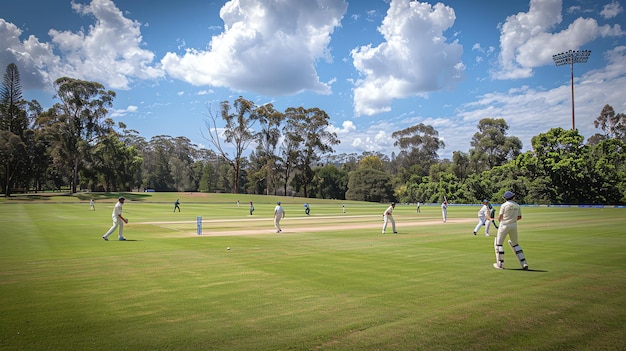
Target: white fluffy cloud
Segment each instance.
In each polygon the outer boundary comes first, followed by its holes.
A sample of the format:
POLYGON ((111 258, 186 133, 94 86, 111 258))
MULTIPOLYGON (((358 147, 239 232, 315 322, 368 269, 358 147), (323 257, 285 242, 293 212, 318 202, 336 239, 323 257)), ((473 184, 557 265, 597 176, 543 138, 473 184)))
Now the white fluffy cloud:
POLYGON ((455 83, 462 79, 465 67, 461 60, 462 46, 456 41, 448 42, 444 34, 454 23, 456 17, 453 9, 440 3, 433 6, 427 3, 405 0, 392 0, 388 12, 379 29, 385 41, 377 46, 368 45, 353 49, 351 55, 354 61, 354 66, 363 77, 355 82, 354 95, 354 110, 356 115, 370 115, 391 110, 391 100, 413 96, 425 95, 430 92, 453 87, 455 83))
POLYGON ((332 124, 327 128, 329 132, 334 133, 335 133, 339 136, 348 135, 356 130, 356 127, 352 121, 344 121, 341 128, 336 127, 332 124))
POLYGON ((529 11, 509 16, 501 27, 500 43, 501 50, 497 69, 492 72, 492 76, 497 79, 514 79, 532 77, 534 67, 553 64, 552 55, 570 50, 575 50, 599 37, 618 36, 624 35, 619 24, 613 26, 607 25, 600 26, 595 19, 587 18, 578 18, 565 29, 555 33, 551 32, 562 20, 562 0, 531 0, 529 11))
POLYGON ((97 81, 112 89, 128 89, 132 79, 150 79, 162 77, 164 72, 152 65, 154 53, 140 48, 142 41, 139 23, 125 18, 122 13, 111 0, 93 0, 87 5, 72 3, 72 7, 78 14, 92 16, 96 22, 85 31, 72 32, 50 29, 48 33, 52 42, 40 42, 38 38, 32 35, 22 42, 19 38, 22 32, 14 25, 0 19, 0 47, 9 48, 3 54, 1 61, 16 62, 21 71, 32 73, 22 76, 25 88, 33 87, 50 86, 51 82, 63 76, 69 76, 79 79, 97 81))
POLYGON ((605 19, 609 19, 615 17, 622 12, 623 12, 623 9, 619 2, 615 1, 612 2, 604 6, 602 11, 600 13, 605 19))
POLYGON ((53 54, 51 46, 46 43, 42 43, 34 36, 30 36, 22 42, 20 39, 22 32, 17 26, 0 18, 0 47, 5 49, 0 51, 0 63, 4 68, 11 62, 16 63, 20 72, 33 72, 29 74, 22 74, 21 77, 22 86, 27 89, 32 88, 39 88, 46 84, 43 82, 50 82, 50 78, 46 67, 55 67, 60 59, 53 54))
POLYGON ((138 112, 139 108, 137 106, 133 105, 129 105, 124 109, 115 109, 110 112, 109 117, 114 118, 125 116, 125 115, 138 112))
POLYGON ((72 7, 78 14, 93 16, 96 20, 94 25, 90 25, 86 33, 82 31, 75 33, 67 31, 60 32, 53 29, 49 31, 53 43, 57 45, 59 50, 64 53, 63 59, 66 63, 59 68, 58 75, 70 75, 76 78, 87 79, 102 82, 114 89, 128 89, 133 78, 141 79, 160 78, 164 73, 151 65, 155 55, 150 51, 140 48, 142 40, 139 23, 126 18, 111 0, 93 0, 89 5, 72 3, 72 7))
POLYGON ((320 82, 315 66, 316 61, 322 58, 330 61, 329 44, 333 30, 339 25, 347 9, 347 3, 343 0, 291 1, 270 0, 231 0, 222 7, 220 15, 225 25, 224 32, 211 38, 209 49, 205 51, 190 48, 183 56, 168 51, 161 61, 164 68, 170 76, 198 86, 203 85, 225 87, 241 91, 252 91, 267 95, 286 95, 293 94, 306 90, 324 94, 330 94, 330 85, 320 82))

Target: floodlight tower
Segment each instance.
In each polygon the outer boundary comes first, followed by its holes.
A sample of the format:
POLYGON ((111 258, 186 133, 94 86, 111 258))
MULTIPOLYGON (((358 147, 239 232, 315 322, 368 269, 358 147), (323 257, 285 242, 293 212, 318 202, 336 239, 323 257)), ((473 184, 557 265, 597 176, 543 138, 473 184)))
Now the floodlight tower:
POLYGON ((575 126, 574 97, 574 78, 573 67, 574 63, 585 63, 587 62, 591 52, 590 50, 569 50, 569 51, 553 55, 553 60, 557 66, 568 64, 570 65, 571 79, 571 95, 572 117, 572 130, 575 130, 575 126))

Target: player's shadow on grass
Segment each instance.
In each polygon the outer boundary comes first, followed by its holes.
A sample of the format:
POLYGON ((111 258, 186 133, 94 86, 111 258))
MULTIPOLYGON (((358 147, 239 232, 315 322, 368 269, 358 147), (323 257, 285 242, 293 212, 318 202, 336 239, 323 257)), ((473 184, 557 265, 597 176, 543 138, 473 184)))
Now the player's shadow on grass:
POLYGON ((123 240, 119 240, 122 242, 126 242, 124 241, 129 242, 136 242, 141 241, 143 240, 130 239, 127 239, 123 240))
POLYGON ((532 272, 537 272, 542 273, 549 272, 545 270, 529 269, 525 270, 521 268, 516 268, 514 269, 506 269, 509 270, 521 271, 532 272))

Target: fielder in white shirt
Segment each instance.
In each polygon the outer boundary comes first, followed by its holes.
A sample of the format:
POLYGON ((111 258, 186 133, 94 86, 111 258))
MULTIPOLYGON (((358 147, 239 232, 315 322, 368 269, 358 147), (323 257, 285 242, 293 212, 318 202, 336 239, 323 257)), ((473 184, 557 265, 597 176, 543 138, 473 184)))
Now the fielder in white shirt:
POLYGON ((277 202, 277 205, 275 206, 274 213, 274 224, 276 229, 276 233, 280 233, 282 230, 280 226, 280 220, 285 217, 285 212, 281 206, 281 202, 277 202))
POLYGON ((118 236, 118 240, 123 241, 127 239, 123 236, 124 226, 125 223, 128 223, 128 220, 122 216, 122 207, 125 201, 125 197, 119 197, 118 201, 115 205, 112 213, 112 217, 113 225, 102 237, 105 241, 109 241, 108 240, 109 235, 113 233, 118 227, 119 229, 118 236))
POLYGON ((395 234, 397 233, 396 228, 395 221, 392 214, 395 207, 395 203, 391 202, 390 206, 387 208, 383 214, 383 220, 384 222, 382 230, 382 234, 385 234, 386 229, 389 221, 390 221, 392 225, 393 233, 395 234))
POLYGON ((472 234, 476 235, 481 226, 485 225, 485 236, 490 236, 489 232, 491 221, 490 213, 491 211, 490 205, 488 199, 483 199, 483 205, 478 212, 478 222, 472 234))

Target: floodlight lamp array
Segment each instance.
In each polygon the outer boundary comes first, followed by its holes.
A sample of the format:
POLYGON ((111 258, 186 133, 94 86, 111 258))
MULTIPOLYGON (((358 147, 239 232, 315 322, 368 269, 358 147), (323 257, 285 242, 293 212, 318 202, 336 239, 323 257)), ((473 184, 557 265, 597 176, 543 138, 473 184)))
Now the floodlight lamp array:
POLYGON ((557 54, 553 55, 553 60, 557 66, 568 64, 579 63, 586 63, 591 53, 591 50, 569 50, 568 52, 564 52, 557 54))

